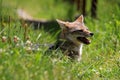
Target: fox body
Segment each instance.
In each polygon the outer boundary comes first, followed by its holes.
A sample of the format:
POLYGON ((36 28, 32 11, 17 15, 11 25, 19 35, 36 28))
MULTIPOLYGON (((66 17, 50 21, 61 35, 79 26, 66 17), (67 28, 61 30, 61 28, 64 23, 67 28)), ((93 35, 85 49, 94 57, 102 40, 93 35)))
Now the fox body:
POLYGON ((63 52, 63 53, 67 55, 71 58, 77 59, 79 61, 81 60, 82 50, 83 44, 90 44, 90 40, 87 39, 87 37, 89 37, 93 36, 93 33, 88 30, 88 29, 84 24, 83 19, 84 21, 83 15, 79 16, 74 22, 65 22, 57 19, 57 21, 61 28, 61 31, 60 36, 56 44, 54 45, 56 46, 51 47, 51 49, 55 48, 54 49, 60 48, 63 52))

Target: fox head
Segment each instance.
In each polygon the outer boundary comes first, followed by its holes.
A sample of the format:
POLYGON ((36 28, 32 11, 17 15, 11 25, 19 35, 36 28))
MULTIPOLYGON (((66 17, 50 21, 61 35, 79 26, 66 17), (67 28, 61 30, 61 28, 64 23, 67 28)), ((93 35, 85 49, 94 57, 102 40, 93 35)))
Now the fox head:
POLYGON ((89 37, 93 36, 93 33, 89 31, 87 27, 85 25, 83 21, 84 21, 83 15, 79 16, 74 22, 68 22, 62 21, 57 19, 57 21, 60 26, 62 30, 60 38, 61 37, 63 39, 69 40, 77 44, 83 43, 86 44, 90 44, 90 40, 87 39, 87 37, 89 37))

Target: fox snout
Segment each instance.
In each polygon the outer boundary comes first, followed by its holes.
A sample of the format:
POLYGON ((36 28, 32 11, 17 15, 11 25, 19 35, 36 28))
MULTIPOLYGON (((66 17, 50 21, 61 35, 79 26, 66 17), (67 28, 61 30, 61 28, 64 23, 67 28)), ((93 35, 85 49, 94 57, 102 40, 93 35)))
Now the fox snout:
POLYGON ((82 34, 85 34, 83 35, 87 37, 91 37, 95 34, 88 30, 83 30, 82 34))
POLYGON ((87 33, 83 33, 84 37, 92 37, 94 34, 95 33, 89 32, 87 33))
POLYGON ((87 30, 77 30, 72 32, 74 35, 81 35, 82 38, 82 36, 85 37, 91 37, 95 34, 87 30))
POLYGON ((90 35, 91 36, 93 36, 95 34, 91 32, 90 35))

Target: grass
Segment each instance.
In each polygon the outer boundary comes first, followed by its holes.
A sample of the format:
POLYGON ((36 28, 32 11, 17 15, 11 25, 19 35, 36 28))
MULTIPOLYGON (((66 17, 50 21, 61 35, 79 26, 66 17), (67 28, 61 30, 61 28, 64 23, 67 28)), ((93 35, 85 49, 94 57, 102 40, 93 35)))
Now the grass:
MULTIPOLYGON (((64 9, 68 3, 62 3, 62 1, 58 0, 55 3, 54 0, 46 1, 48 0, 40 0, 37 4, 36 1, 38 0, 25 1, 23 0, 19 1, 15 0, 11 0, 11 2, 8 1, 10 0, 2 0, 2 8, 0 7, 1 20, 0 27, 0 80, 119 80, 120 78, 120 24, 120 10, 119 12, 120 6, 120 1, 118 0, 110 0, 112 1, 106 0, 100 0, 98 6, 98 19, 93 19, 89 17, 90 13, 90 10, 88 6, 87 9, 88 15, 89 16, 85 17, 85 23, 89 28, 95 35, 91 38, 92 42, 90 45, 84 45, 83 49, 83 53, 81 62, 71 61, 59 51, 54 51, 45 56, 44 56, 46 49, 47 51, 48 46, 40 45, 39 50, 33 51, 31 50, 29 46, 32 43, 38 43, 42 44, 49 43, 53 43, 56 41, 57 33, 51 34, 48 32, 55 32, 54 30, 46 31, 44 27, 39 30, 33 30, 31 25, 29 25, 22 23, 17 19, 16 20, 15 12, 16 8, 20 7, 21 9, 21 5, 26 10, 33 16, 36 18, 56 19, 57 18, 62 19, 66 19, 71 15, 67 15, 69 11, 70 7, 68 5, 65 11, 64 9), (17 36, 17 42, 15 42, 15 36, 17 36), (27 44, 27 46, 23 46, 23 42, 27 44), (13 21, 10 19, 14 18, 15 20, 13 21), (56 7, 52 6, 54 5, 58 5, 56 7), (31 41, 28 44, 27 41, 31 41), (33 11, 33 7, 34 9, 36 11, 33 11), (32 5, 35 4, 37 5, 32 5)), ((75 9, 72 9, 73 11, 72 15, 74 16, 76 13, 75 14, 75 9)), ((88 5, 89 7, 89 2, 88 5)))

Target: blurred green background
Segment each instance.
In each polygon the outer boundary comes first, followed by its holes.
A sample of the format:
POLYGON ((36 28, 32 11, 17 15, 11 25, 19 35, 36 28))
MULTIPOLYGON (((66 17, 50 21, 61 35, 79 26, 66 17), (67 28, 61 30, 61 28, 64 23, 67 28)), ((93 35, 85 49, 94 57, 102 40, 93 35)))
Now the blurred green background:
POLYGON ((93 0, 86 0, 86 9, 85 24, 94 34, 95 35, 91 38, 91 42, 92 41, 90 45, 84 45, 83 50, 82 59, 80 62, 74 61, 69 60, 67 56, 63 55, 61 51, 53 51, 48 54, 50 55, 44 55, 46 51, 48 48, 48 46, 43 46, 44 44, 55 43, 56 39, 57 38, 60 31, 60 30, 59 26, 55 20, 58 19, 70 21, 74 21, 76 16, 81 15, 82 13, 80 9, 78 12, 76 5, 72 3, 73 4, 69 3, 69 0, 0 0, 0 80, 119 80, 120 78, 120 0, 98 0, 97 9, 97 17, 92 19, 91 14, 91 1, 93 0), (34 26, 25 23, 19 19, 17 13, 16 15, 17 9, 22 9, 25 11, 35 19, 40 20, 54 21, 54 23, 48 23, 50 24, 40 26, 40 29, 34 30, 33 28, 34 26), (32 44, 43 44, 36 49, 38 50, 32 50, 32 49, 29 45, 32 44), (25 44, 29 44, 27 46, 23 45, 25 44), (16 42, 14 41, 17 40, 16 42))

